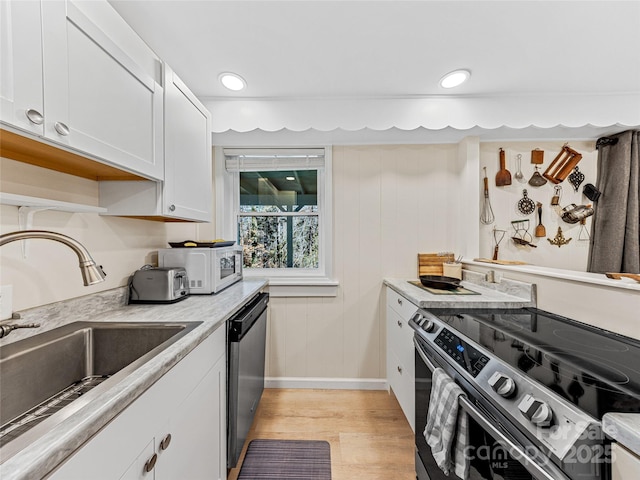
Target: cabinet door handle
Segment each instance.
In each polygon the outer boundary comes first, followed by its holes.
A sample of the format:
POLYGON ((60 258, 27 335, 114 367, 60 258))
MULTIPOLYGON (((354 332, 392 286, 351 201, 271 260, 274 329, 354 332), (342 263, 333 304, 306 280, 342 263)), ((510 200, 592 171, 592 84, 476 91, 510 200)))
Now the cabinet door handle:
POLYGON ((172 205, 169 205, 168 210, 172 212, 175 211, 176 208, 174 204, 170 204, 172 205))
POLYGON ((172 437, 170 433, 168 433, 162 440, 160 443, 160 448, 162 451, 166 450, 169 446, 171 442, 172 437))
POLYGON ((397 302, 400 306, 401 305, 403 304, 402 300, 399 298, 398 297, 397 302))
POLYGON ((397 366, 397 370, 401 375, 402 373, 402 368, 401 366, 397 366))
POLYGON ((397 325, 401 328, 403 325, 401 321, 399 320, 397 320, 397 325))
POLYGON ((154 453, 152 457, 145 463, 144 470, 147 473, 151 472, 154 468, 157 461, 157 454, 154 453))
POLYGON ((44 119, 43 115, 41 113, 34 109, 30 109, 26 110, 25 114, 28 120, 32 123, 36 125, 40 125, 43 123, 44 119))
POLYGON ((67 125, 61 122, 56 122, 54 125, 56 132, 62 136, 68 136, 70 132, 70 131, 67 125))

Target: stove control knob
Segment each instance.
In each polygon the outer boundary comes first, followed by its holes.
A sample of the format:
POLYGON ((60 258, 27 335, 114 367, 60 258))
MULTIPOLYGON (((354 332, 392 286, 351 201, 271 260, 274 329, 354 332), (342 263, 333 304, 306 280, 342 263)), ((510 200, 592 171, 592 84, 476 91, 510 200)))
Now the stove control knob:
POLYGON ((537 426, 544 427, 550 426, 553 414, 551 407, 545 401, 538 400, 528 393, 521 400, 518 406, 518 408, 524 416, 537 426))
POLYGON ((425 332, 429 333, 433 331, 435 327, 435 325, 433 321, 429 319, 425 318, 423 323, 422 324, 422 328, 425 332))
POLYGON ((499 395, 505 398, 509 398, 515 395, 517 389, 515 381, 511 378, 504 374, 500 372, 495 372, 489 379, 488 383, 495 392, 499 395))

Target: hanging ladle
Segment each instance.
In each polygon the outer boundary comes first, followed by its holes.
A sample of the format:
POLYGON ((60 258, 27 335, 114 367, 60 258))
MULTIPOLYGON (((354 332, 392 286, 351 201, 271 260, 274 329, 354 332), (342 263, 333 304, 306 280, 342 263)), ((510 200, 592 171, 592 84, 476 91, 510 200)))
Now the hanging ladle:
POLYGON ((521 170, 521 165, 522 155, 518 153, 517 157, 517 161, 518 169, 514 176, 521 183, 525 181, 524 176, 521 170))

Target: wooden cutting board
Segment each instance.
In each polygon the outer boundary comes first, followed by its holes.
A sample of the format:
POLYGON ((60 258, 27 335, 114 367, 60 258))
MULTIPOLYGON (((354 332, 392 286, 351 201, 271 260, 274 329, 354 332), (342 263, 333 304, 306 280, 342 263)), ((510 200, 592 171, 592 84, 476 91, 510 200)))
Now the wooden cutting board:
POLYGON ((609 278, 616 279, 621 279, 622 277, 629 278, 630 278, 636 281, 636 282, 640 282, 640 274, 622 273, 608 273, 604 274, 609 278))
POLYGON ((418 254, 418 277, 422 275, 434 275, 443 276, 443 263, 453 262, 455 258, 454 254, 425 253, 427 254, 418 254))
POLYGON ((524 265, 528 264, 526 262, 511 260, 495 260, 484 258, 475 258, 474 261, 503 265, 524 265))

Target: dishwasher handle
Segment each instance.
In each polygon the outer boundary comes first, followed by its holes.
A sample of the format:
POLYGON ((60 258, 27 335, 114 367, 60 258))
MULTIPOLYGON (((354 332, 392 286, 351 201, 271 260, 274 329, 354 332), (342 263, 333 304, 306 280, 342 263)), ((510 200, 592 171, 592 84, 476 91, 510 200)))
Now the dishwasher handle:
POLYGON ((239 342, 247 333, 260 317, 267 308, 269 298, 269 294, 265 292, 258 294, 255 298, 242 307, 229 321, 229 342, 239 342))

